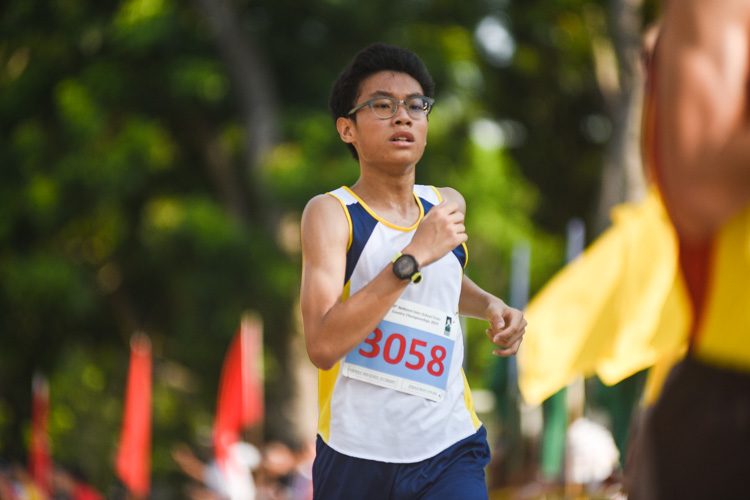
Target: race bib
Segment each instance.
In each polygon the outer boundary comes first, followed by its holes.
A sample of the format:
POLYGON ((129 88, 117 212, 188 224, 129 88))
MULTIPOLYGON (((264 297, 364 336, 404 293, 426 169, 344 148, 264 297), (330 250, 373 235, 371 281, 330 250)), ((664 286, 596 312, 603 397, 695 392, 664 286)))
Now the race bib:
POLYGON ((459 329, 455 315, 399 298, 378 326, 362 343, 345 357, 342 367, 343 376, 440 402, 444 399, 453 351, 459 329))

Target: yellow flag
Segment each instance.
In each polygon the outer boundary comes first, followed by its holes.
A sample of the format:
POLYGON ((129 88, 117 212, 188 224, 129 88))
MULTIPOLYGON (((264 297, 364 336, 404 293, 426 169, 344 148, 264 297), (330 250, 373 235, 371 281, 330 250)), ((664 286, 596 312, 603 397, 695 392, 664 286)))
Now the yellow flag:
POLYGON ((644 201, 637 204, 624 204, 615 208, 612 213, 613 225, 592 244, 583 254, 558 273, 530 302, 525 313, 528 325, 519 355, 519 385, 522 395, 529 404, 538 404, 578 377, 597 374, 605 384, 613 384, 664 359, 670 359, 685 346, 690 319, 690 307, 679 270, 676 238, 657 192, 651 189, 644 201))

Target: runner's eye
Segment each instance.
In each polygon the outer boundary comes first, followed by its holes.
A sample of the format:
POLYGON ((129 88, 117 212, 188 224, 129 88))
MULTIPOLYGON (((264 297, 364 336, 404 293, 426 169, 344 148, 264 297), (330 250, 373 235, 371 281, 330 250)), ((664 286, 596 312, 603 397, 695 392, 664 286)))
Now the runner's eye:
POLYGON ((380 110, 389 111, 391 111, 394 107, 394 103, 389 100, 385 99, 379 99, 381 100, 377 100, 372 103, 373 108, 380 110))

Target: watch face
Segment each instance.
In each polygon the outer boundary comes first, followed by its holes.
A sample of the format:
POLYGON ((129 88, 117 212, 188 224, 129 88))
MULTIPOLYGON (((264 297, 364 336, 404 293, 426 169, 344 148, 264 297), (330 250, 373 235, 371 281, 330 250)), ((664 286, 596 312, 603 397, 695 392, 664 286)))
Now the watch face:
POLYGON ((393 266, 394 272, 399 278, 404 279, 408 279, 417 271, 417 267, 416 262, 414 258, 408 255, 401 255, 395 262, 393 266))

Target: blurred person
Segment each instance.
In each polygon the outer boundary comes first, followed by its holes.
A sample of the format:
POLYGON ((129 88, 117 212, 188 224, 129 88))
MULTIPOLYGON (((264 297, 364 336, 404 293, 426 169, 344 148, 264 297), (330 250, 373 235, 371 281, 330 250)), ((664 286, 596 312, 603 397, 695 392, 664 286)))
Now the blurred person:
POLYGON ((492 353, 502 356, 516 355, 527 325, 522 313, 477 286, 463 273, 467 255, 464 217, 467 203, 457 190, 415 184, 415 172, 426 145, 429 113, 433 106, 434 84, 420 57, 405 49, 376 43, 359 52, 334 83, 328 103, 339 135, 361 167, 357 182, 314 197, 305 208, 302 218, 303 269, 300 300, 308 356, 319 369, 319 418, 316 456, 313 465, 313 498, 318 499, 488 499, 484 469, 491 457, 485 430, 476 414, 462 365, 464 350, 459 314, 489 321, 488 335, 497 348, 492 353))
POLYGON ((253 445, 243 441, 238 441, 229 447, 227 467, 238 467, 237 473, 229 474, 221 468, 215 460, 204 462, 198 458, 192 450, 185 444, 177 444, 172 449, 172 457, 184 473, 204 487, 193 486, 189 489, 194 500, 214 499, 219 500, 254 500, 256 496, 256 489, 253 472, 261 463, 261 452, 253 445))
POLYGON ((196 483, 186 486, 187 494, 191 500, 221 500, 217 490, 209 485, 210 480, 208 472, 209 464, 205 463, 185 444, 179 443, 172 447, 171 453, 175 462, 185 474, 196 483))
POLYGON ((312 467, 316 453, 315 446, 315 442, 311 440, 300 444, 292 449, 296 459, 296 465, 290 483, 290 500, 312 500, 313 496, 312 467))
POLYGON ((750 137, 748 109, 750 62, 750 3, 745 0, 672 0, 664 4, 664 14, 652 66, 649 94, 655 113, 653 174, 678 237, 680 265, 692 316, 687 354, 672 368, 655 403, 647 409, 636 434, 628 477, 631 499, 689 498, 693 499, 748 498, 746 473, 750 465, 750 137))
POLYGON ((263 447, 263 458, 256 477, 258 485, 258 500, 310 500, 312 496, 312 464, 315 454, 314 442, 304 445, 295 444, 291 446, 279 441, 271 441, 263 447))
POLYGON ((272 441, 265 444, 263 448, 261 465, 256 476, 258 484, 258 500, 290 500, 288 488, 291 477, 296 466, 296 458, 290 447, 284 443, 279 441, 272 441))

